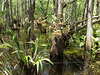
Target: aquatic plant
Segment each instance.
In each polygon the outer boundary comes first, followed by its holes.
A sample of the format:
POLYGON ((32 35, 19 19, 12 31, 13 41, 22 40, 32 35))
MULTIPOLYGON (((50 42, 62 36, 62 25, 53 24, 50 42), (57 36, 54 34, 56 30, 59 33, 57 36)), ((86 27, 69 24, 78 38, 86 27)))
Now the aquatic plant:
MULTIPOLYGON (((46 61, 51 64, 53 65, 53 64, 48 58, 47 59, 45 55, 43 55, 44 50, 39 51, 41 50, 38 51, 38 40, 36 39, 34 43, 34 41, 26 42, 31 45, 31 49, 30 49, 32 54, 28 55, 30 54, 26 55, 28 54, 25 54, 25 52, 21 52, 25 50, 21 50, 20 44, 17 38, 14 34, 12 30, 8 30, 8 32, 12 38, 12 41, 15 43, 16 47, 15 49, 11 44, 3 42, 5 43, 3 44, 2 45, 1 43, 0 48, 7 49, 11 48, 15 50, 13 53, 16 53, 18 58, 18 61, 17 62, 15 61, 17 64, 18 62, 20 67, 24 70, 23 71, 25 71, 25 68, 23 69, 23 67, 27 66, 27 67, 29 70, 31 63, 33 67, 31 68, 36 67, 37 71, 38 74, 39 72, 39 71, 40 66, 42 71, 43 69, 43 64, 41 64, 45 61, 46 61), (19 64, 21 63, 25 63, 22 65, 19 64)), ((14 62, 13 57, 12 59, 11 56, 6 52, 10 59, 14 62)))

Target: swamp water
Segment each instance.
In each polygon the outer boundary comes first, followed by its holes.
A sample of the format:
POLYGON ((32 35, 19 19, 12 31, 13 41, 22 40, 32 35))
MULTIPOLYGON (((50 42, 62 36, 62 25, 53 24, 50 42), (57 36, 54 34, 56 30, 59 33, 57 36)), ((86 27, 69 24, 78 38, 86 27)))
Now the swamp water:
MULTIPOLYGON (((43 71, 39 72, 42 73, 40 75, 82 75, 82 72, 83 72, 83 65, 84 65, 84 60, 83 60, 83 56, 82 56, 84 51, 83 51, 85 49, 75 46, 72 44, 68 46, 67 48, 64 49, 64 55, 63 55, 64 59, 63 59, 63 62, 53 62, 55 65, 53 66, 50 65, 51 65, 45 62, 43 62, 43 71)), ((39 36, 37 35, 40 39, 39 39, 39 42, 40 44, 45 44, 46 43, 48 45, 48 48, 45 50, 44 55, 47 55, 48 57, 50 56, 50 52, 49 52, 50 51, 50 46, 52 45, 49 43, 51 41, 48 38, 51 38, 52 36, 47 37, 47 35, 41 35, 41 36, 39 36)), ((92 65, 92 67, 93 69, 90 69, 90 72, 93 72, 91 75, 100 75, 100 71, 99 71, 100 70, 100 65, 98 66, 97 65, 92 65), (96 69, 94 70, 95 67, 94 66, 96 66, 96 69), (95 71, 93 72, 93 70, 95 71)), ((14 70, 12 75, 21 75, 21 72, 20 72, 21 70, 19 69, 18 65, 15 65, 13 70, 14 70), (15 67, 15 66, 17 66, 15 67)), ((9 66, 9 63, 10 62, 8 58, 8 62, 7 61, 4 61, 5 63, 4 64, 7 64, 8 63, 8 66, 5 66, 5 67, 10 69, 13 68, 11 65, 9 66)), ((2 74, 1 72, 0 75, 6 75, 6 74, 2 74)), ((41 47, 40 49, 45 49, 41 47)), ((0 54, 3 52, 0 52, 0 54)), ((4 58, 0 59, 1 60, 4 58)), ((2 66, 0 66, 1 68, 2 66)))
MULTIPOLYGON (((44 68, 42 74, 43 75, 81 75, 83 70, 83 61, 84 63, 83 59, 82 61, 79 59, 75 57, 70 57, 70 56, 69 54, 68 56, 64 54, 64 57, 63 62, 52 62, 56 65, 52 66, 50 64, 46 63, 43 64, 44 68)), ((71 54, 71 55, 76 56, 78 55, 74 54, 76 55, 71 54)), ((70 49, 72 48, 71 46, 70 49)), ((75 48, 74 46, 73 48, 75 48)), ((77 49, 77 48, 76 47, 76 49, 77 49)), ((65 51, 65 53, 66 53, 66 52, 65 51)))

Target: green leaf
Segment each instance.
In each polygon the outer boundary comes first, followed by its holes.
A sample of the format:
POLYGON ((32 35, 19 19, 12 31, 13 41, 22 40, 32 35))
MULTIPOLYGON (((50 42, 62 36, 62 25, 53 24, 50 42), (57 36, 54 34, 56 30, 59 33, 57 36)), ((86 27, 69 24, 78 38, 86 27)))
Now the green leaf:
POLYGON ((24 56, 22 60, 26 63, 27 67, 28 65, 28 56, 24 56))
POLYGON ((6 67, 5 69, 8 74, 8 75, 12 75, 12 74, 6 67))
POLYGON ((12 46, 10 44, 6 43, 3 44, 2 45, 1 43, 0 48, 7 49, 9 49, 9 47, 12 48, 12 46))
MULTIPOLYGON (((13 54, 18 52, 18 50, 14 51, 11 53, 13 54)), ((23 53, 22 52, 24 51, 20 50, 19 52, 23 53)))
POLYGON ((6 31, 9 33, 12 38, 14 35, 13 31, 11 30, 6 31))
POLYGON ((35 44, 32 43, 31 46, 32 44, 32 53, 36 52, 35 51, 35 44))
POLYGON ((35 45, 37 44, 33 41, 28 42, 26 43, 35 44, 35 45))
POLYGON ((13 36, 13 40, 16 44, 19 49, 19 44, 18 40, 16 36, 13 36))
POLYGON ((47 58, 44 58, 42 59, 48 62, 53 65, 52 61, 47 58))
POLYGON ((39 46, 47 46, 47 44, 39 44, 39 46))
POLYGON ((41 50, 37 55, 36 58, 36 60, 38 60, 40 55, 42 52, 41 50))
POLYGON ((8 30, 8 32, 13 39, 13 40, 16 44, 19 49, 19 43, 17 38, 14 34, 12 30, 8 30))
POLYGON ((1 62, 0 62, 1 65, 3 63, 1 62))
POLYGON ((31 57, 32 56, 28 57, 31 59, 28 61, 32 62, 32 63, 34 67, 36 63, 35 63, 31 57))
POLYGON ((41 69, 43 72, 43 67, 41 59, 40 62, 41 69))
POLYGON ((8 32, 13 39, 13 40, 16 44, 18 49, 17 49, 19 54, 22 59, 24 58, 24 57, 20 51, 18 50, 20 50, 19 43, 17 38, 14 34, 12 30, 8 30, 8 32))
POLYGON ((37 70, 37 74, 39 71, 39 62, 36 62, 37 70))

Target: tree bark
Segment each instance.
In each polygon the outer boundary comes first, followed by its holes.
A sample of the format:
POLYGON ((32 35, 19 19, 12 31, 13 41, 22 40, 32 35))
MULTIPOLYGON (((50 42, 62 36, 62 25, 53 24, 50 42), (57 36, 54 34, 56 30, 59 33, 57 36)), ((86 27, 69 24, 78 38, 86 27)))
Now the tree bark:
POLYGON ((58 35, 53 36, 51 49, 50 52, 50 59, 55 62, 63 61, 63 48, 64 42, 63 35, 61 31, 61 26, 63 25, 60 25, 63 20, 63 0, 59 0, 58 9, 58 17, 60 21, 58 27, 57 25, 57 30, 59 30, 61 35, 60 36, 58 35))
POLYGON ((31 2, 30 1, 31 5, 30 3, 29 14, 29 22, 31 22, 31 29, 29 33, 29 40, 34 40, 35 38, 34 39, 35 36, 33 32, 34 28, 34 21, 35 17, 34 19, 35 7, 35 0, 30 0, 31 2))
POLYGON ((63 20, 63 6, 64 0, 59 0, 58 5, 58 18, 60 21, 61 23, 63 20))
POLYGON ((16 16, 16 6, 14 6, 14 16, 16 16))
POLYGON ((47 15, 49 3, 49 0, 47 2, 47 6, 46 10, 45 19, 47 19, 47 15))
POLYGON ((17 27, 19 24, 19 8, 18 5, 19 7, 18 3, 19 5, 18 0, 17 1, 17 27))
POLYGON ((71 24, 72 22, 71 26, 72 24, 73 26, 76 21, 76 11, 77 5, 76 7, 76 3, 75 1, 72 5, 72 9, 71 16, 71 24))
POLYGON ((89 65, 91 58, 92 53, 91 50, 93 46, 92 42, 93 44, 93 33, 92 22, 92 18, 93 8, 92 3, 93 5, 93 0, 89 0, 88 7, 88 14, 87 27, 86 39, 86 43, 85 52, 86 50, 85 55, 85 62, 84 75, 89 75, 89 72, 88 71, 89 65))
POLYGON ((11 24, 12 22, 11 26, 13 23, 13 17, 12 6, 12 0, 10 0, 10 4, 11 12, 10 10, 11 14, 11 24))
POLYGON ((25 0, 25 15, 28 19, 29 14, 28 16, 29 10, 29 0, 25 0))
POLYGON ((54 8, 54 14, 57 18, 58 11, 57 13, 58 9, 58 0, 53 0, 54 8))
POLYGON ((10 17, 9 8, 9 4, 8 0, 5 0, 5 6, 7 11, 6 12, 6 21, 8 26, 11 27, 10 21, 10 17))
MULTIPOLYGON (((87 15, 88 9, 88 1, 90 0, 86 0, 84 7, 83 12, 82 20, 87 19, 87 15)), ((86 22, 84 23, 83 21, 82 25, 86 24, 86 22)))
POLYGON ((96 12, 95 16, 99 16, 99 0, 96 0, 96 4, 95 11, 96 12))
POLYGON ((21 19, 23 24, 24 16, 24 11, 23 4, 23 0, 22 1, 21 3, 22 7, 22 18, 21 19))

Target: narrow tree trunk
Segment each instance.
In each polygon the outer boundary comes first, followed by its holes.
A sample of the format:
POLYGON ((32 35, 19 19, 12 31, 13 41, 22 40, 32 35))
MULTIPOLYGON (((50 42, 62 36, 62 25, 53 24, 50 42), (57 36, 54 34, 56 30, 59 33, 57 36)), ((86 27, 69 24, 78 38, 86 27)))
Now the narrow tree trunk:
POLYGON ((45 17, 45 19, 47 19, 47 15, 49 3, 50 0, 48 0, 47 5, 45 17))
POLYGON ((64 0, 59 0, 58 5, 58 18, 62 23, 63 19, 63 6, 64 0))
POLYGON ((34 1, 30 0, 31 5, 30 3, 29 14, 29 22, 30 20, 33 24, 34 21, 34 17, 35 7, 35 0, 34 1))
POLYGON ((87 28, 86 41, 86 51, 85 58, 85 62, 84 75, 89 75, 88 68, 89 68, 89 64, 91 59, 91 55, 92 55, 91 49, 93 45, 92 46, 93 40, 93 34, 92 21, 92 16, 93 10, 92 12, 93 8, 93 5, 92 7, 93 0, 89 0, 88 6, 89 4, 88 9, 88 15, 87 28), (88 53, 88 54, 87 55, 87 53, 88 53))
POLYGON ((23 24, 24 16, 24 11, 23 4, 23 0, 22 1, 21 3, 22 7, 22 18, 21 19, 23 24))
POLYGON ((34 40, 35 38, 35 36, 33 32, 34 28, 34 21, 35 17, 34 19, 35 6, 35 0, 30 0, 31 2, 30 1, 31 5, 30 3, 29 14, 29 22, 31 22, 31 30, 29 34, 29 38, 30 40, 34 40))
POLYGON ((95 13, 96 13, 95 16, 99 16, 99 0, 96 0, 96 2, 95 13))
POLYGON ((76 19, 76 3, 75 1, 72 5, 72 9, 71 16, 71 21, 72 25, 75 23, 76 19))
POLYGON ((54 14, 57 18, 58 10, 58 0, 53 0, 54 8, 54 14))
POLYGON ((61 29, 61 23, 63 20, 63 0, 59 0, 58 11, 58 17, 60 21, 58 27, 57 25, 57 30, 59 30, 60 34, 61 35, 57 35, 53 36, 51 49, 50 52, 50 59, 54 62, 64 61, 63 60, 63 51, 64 41, 61 29))
MULTIPOLYGON (((5 9, 5 1, 3 1, 2 4, 2 11, 6 10, 5 9)), ((4 21, 4 14, 3 16, 3 23, 4 21)))
MULTIPOLYGON (((87 15, 88 7, 88 1, 90 0, 86 0, 83 11, 83 15, 82 19, 85 20, 83 19, 87 19, 87 15)), ((83 21, 82 25, 86 24, 86 22, 84 23, 83 21)))
POLYGON ((19 7, 18 3, 19 5, 18 0, 17 1, 17 27, 19 24, 19 8, 18 5, 19 7))
POLYGON ((14 16, 16 16, 16 6, 14 6, 14 16))
POLYGON ((92 14, 93 16, 94 4, 94 0, 92 2, 92 14))
POLYGON ((11 24, 12 22, 11 26, 13 23, 13 17, 12 6, 12 0, 10 0, 10 4, 11 14, 11 24))
POLYGON ((8 26, 11 27, 10 21, 10 17, 9 8, 9 4, 8 0, 5 1, 5 6, 7 11, 6 12, 6 21, 8 26))
POLYGON ((28 17, 29 11, 29 0, 25 0, 25 13, 26 17, 28 17))
MULTIPOLYGON (((66 14, 67 16, 66 11, 67 11, 66 8, 62 11, 64 11, 63 16, 63 20, 65 23, 66 19, 66 14)), ((63 1, 65 2, 66 0, 63 1)))

